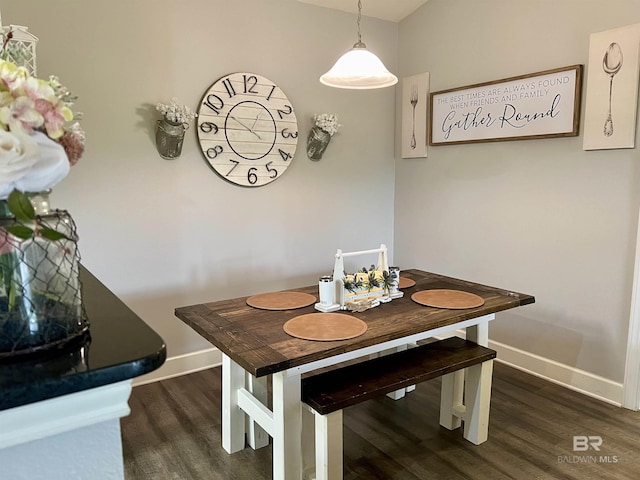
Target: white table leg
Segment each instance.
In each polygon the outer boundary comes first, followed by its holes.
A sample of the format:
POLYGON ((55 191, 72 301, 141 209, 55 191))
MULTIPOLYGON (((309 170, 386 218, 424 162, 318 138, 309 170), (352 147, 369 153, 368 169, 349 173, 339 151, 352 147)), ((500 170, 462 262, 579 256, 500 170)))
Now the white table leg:
MULTIPOLYGON (((465 407, 464 438, 477 445, 487 440, 490 406, 493 361, 487 361, 467 369, 465 385, 465 407)), ((488 320, 472 327, 467 327, 466 334, 467 339, 483 346, 488 347, 488 320)))
MULTIPOLYGON (((410 385, 405 388, 406 393, 409 393, 415 390, 416 386, 415 383, 414 385, 410 385)), ((417 347, 417 344, 415 343, 410 343, 406 345, 408 349, 417 347)))
POLYGON ((464 370, 460 370, 441 377, 441 394, 440 417, 440 425, 450 430, 453 430, 461 426, 461 418, 455 414, 456 410, 463 405, 464 381, 464 370))
POLYGON ((301 447, 302 427, 301 379, 299 374, 294 373, 287 375, 287 371, 273 374, 273 418, 274 422, 273 443, 273 480, 302 480, 302 451, 301 447))
MULTIPOLYGON (((406 392, 406 388, 401 388, 397 390, 386 394, 390 398, 394 400, 398 400, 404 397, 406 392)), ((403 351, 409 347, 405 344, 392 349, 387 350, 380 352, 380 356, 391 354, 403 351)))
POLYGON ((471 326, 466 328, 466 339, 476 343, 479 345, 486 347, 488 346, 488 333, 489 327, 488 320, 477 325, 471 326))
MULTIPOLYGON (((247 415, 246 416, 246 421, 247 443, 254 449, 258 449, 269 445, 269 436, 265 430, 247 415)), ((247 390, 252 393, 255 398, 267 406, 268 400, 267 377, 265 376, 257 378, 246 371, 246 380, 247 390)))
POLYGON ((224 449, 229 453, 234 453, 245 448, 245 415, 238 405, 238 398, 237 391, 244 387, 245 381, 245 370, 228 357, 224 353, 222 356, 223 363, 222 368, 222 444, 224 449))
POLYGON ((484 442, 488 439, 488 432, 491 392, 493 360, 489 360, 477 365, 467 368, 467 376, 465 388, 465 400, 466 406, 465 415, 464 430, 463 437, 473 443, 478 445, 484 442))

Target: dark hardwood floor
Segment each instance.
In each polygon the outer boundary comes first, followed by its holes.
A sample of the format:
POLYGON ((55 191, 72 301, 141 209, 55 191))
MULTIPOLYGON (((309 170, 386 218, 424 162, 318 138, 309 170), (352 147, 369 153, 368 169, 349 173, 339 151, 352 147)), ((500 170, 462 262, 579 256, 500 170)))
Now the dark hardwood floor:
MULTIPOLYGON (((490 480, 513 479, 637 480, 640 476, 640 414, 598 401, 496 362, 494 370, 489 440, 478 447, 463 439, 460 431, 449 431, 439 426, 439 379, 420 384, 413 393, 396 402, 385 397, 347 408, 344 412, 344 480, 395 479, 401 480, 456 479, 490 480), (574 451, 574 436, 601 437, 600 450, 574 451)), ((121 420, 126 480, 254 480, 271 479, 271 446, 255 451, 248 449, 230 456, 221 448, 221 372, 220 367, 134 388, 130 401, 131 415, 121 420)))

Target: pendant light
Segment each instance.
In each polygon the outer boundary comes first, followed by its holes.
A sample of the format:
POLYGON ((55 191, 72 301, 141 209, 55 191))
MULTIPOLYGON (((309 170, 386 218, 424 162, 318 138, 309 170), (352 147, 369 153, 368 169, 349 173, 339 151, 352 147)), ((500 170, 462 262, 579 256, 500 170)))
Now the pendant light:
POLYGON ((353 48, 341 56, 330 70, 320 77, 320 83, 332 87, 350 89, 373 89, 391 86, 396 84, 398 80, 396 76, 389 72, 382 62, 376 55, 369 51, 361 40, 360 26, 362 3, 358 0, 358 8, 357 27, 358 41, 354 44, 353 48))

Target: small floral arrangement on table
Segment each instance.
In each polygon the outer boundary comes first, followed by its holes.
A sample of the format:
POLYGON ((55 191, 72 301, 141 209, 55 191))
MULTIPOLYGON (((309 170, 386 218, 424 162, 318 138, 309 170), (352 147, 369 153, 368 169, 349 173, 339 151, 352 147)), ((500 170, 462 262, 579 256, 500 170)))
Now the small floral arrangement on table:
POLYGON ((307 154, 310 159, 316 161, 321 159, 330 141, 332 136, 336 134, 341 126, 338 122, 338 117, 334 114, 323 113, 314 115, 314 125, 311 130, 307 142, 307 154))
POLYGON ((398 285, 394 275, 388 271, 379 269, 375 265, 371 265, 369 269, 365 267, 353 274, 349 274, 344 271, 342 280, 345 291, 345 306, 348 310, 356 312, 361 312, 378 305, 382 302, 387 302, 391 300, 392 289, 398 285))
POLYGON ((381 288, 388 294, 390 290, 395 284, 394 278, 388 271, 384 270, 384 271, 377 269, 375 265, 371 265, 368 270, 365 266, 359 271, 353 274, 348 274, 344 272, 343 284, 345 289, 352 293, 355 293, 360 290, 366 290, 369 292, 377 288, 381 288))
POLYGON ((72 111, 75 99, 54 75, 47 80, 42 80, 31 75, 26 68, 18 66, 10 61, 0 60, 0 200, 7 200, 8 209, 20 223, 9 230, 16 237, 27 239, 37 234, 52 239, 62 238, 55 232, 38 226, 33 208, 25 192, 41 192, 51 188, 68 175, 71 165, 75 165, 85 151, 85 134, 77 121, 80 115, 72 111))
POLYGON ((188 124, 198 115, 190 109, 187 105, 181 105, 176 97, 172 97, 170 104, 157 103, 156 108, 164 117, 168 121, 173 123, 188 124))

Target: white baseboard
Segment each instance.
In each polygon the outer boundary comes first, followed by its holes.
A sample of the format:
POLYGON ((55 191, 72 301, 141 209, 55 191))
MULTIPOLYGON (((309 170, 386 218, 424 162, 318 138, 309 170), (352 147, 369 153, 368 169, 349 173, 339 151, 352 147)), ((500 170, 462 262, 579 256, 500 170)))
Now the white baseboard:
POLYGON ((191 373, 221 365, 222 361, 221 353, 216 347, 208 349, 168 358, 160 368, 147 374, 133 379, 133 387, 191 373))
MULTIPOLYGON (((496 361, 500 362, 522 371, 602 401, 618 406, 622 406, 623 394, 623 385, 613 381, 573 367, 497 342, 489 340, 489 347, 497 351, 496 361)), ((458 330, 457 335, 464 338, 464 332, 458 330)))
MULTIPOLYGON (((623 385, 593 374, 501 343, 489 340, 489 347, 497 351, 498 355, 496 360, 519 370, 605 402, 618 406, 622 406, 623 394, 623 385)), ((222 365, 221 352, 215 348, 169 358, 161 368, 148 374, 133 379, 133 387, 222 365)), ((455 334, 464 338, 464 332, 458 330, 455 334)))

